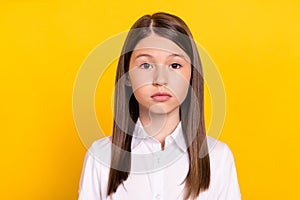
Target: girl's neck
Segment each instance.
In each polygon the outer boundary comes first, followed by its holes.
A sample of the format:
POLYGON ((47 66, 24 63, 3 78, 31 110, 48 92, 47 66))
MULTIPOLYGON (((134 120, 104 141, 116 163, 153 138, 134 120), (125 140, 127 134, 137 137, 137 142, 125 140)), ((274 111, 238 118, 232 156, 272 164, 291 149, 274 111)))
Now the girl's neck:
POLYGON ((175 130, 177 126, 180 121, 179 111, 179 107, 168 113, 155 113, 147 111, 140 109, 139 116, 139 118, 141 122, 146 133, 161 142, 162 150, 164 147, 165 138, 169 135, 175 130))

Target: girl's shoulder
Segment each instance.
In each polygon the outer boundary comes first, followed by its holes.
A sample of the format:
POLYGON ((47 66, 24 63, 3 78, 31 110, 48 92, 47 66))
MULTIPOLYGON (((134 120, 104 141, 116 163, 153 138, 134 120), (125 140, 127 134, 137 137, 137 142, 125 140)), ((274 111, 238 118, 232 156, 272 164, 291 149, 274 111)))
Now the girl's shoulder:
POLYGON ((207 136, 207 140, 208 148, 210 153, 217 153, 230 150, 227 144, 214 138, 210 136, 207 136))
POLYGON ((106 136, 108 137, 104 137, 93 142, 88 151, 89 156, 91 156, 96 160, 102 164, 106 165, 104 166, 108 166, 110 165, 111 153, 111 142, 112 136, 106 136))
POLYGON ((91 149, 94 150, 105 148, 110 145, 111 145, 112 136, 108 136, 104 137, 94 141, 91 146, 90 149, 91 151, 91 149))
MULTIPOLYGON (((223 164, 229 162, 234 162, 234 159, 231 151, 227 144, 207 135, 208 152, 210 157, 211 162, 217 164, 223 164)), ((112 136, 108 136, 103 138, 102 138, 95 141, 93 143, 89 149, 88 152, 89 156, 91 156, 98 161, 107 166, 111 165, 110 164, 111 154, 111 142, 112 136)))
POLYGON ((234 163, 234 160, 233 155, 231 150, 227 144, 209 136, 207 136, 208 149, 210 158, 212 163, 220 165, 227 163, 230 164, 230 163, 234 163))
MULTIPOLYGON (((210 136, 207 136, 207 140, 208 148, 210 154, 231 154, 231 151, 227 144, 216 139, 210 136)), ((106 152, 106 153, 111 150, 111 144, 112 136, 107 136, 93 142, 89 150, 90 153, 98 155, 99 154, 102 152, 106 152)))

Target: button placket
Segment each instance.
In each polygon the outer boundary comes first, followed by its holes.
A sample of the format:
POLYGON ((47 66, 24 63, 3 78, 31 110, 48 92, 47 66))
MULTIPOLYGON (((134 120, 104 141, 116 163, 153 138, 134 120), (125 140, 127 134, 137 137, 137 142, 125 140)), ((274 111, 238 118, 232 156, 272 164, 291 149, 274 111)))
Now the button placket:
POLYGON ((156 172, 153 178, 153 199, 155 200, 159 200, 163 199, 164 179, 163 172, 162 170, 157 172, 156 172))
POLYGON ((161 169, 161 162, 162 164, 161 155, 161 151, 158 151, 153 154, 153 160, 156 171, 157 170, 159 171, 154 172, 153 177, 153 199, 155 200, 159 200, 163 199, 164 181, 164 169, 161 169))

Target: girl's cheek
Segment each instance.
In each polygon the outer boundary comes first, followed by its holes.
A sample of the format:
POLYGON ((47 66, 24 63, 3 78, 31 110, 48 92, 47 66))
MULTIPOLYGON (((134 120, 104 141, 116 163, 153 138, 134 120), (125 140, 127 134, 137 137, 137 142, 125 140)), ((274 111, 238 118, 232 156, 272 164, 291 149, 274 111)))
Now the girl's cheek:
POLYGON ((143 86, 148 85, 153 83, 153 73, 147 70, 143 70, 136 68, 133 69, 129 71, 129 75, 132 86, 134 90, 143 86))
POLYGON ((188 90, 190 86, 189 82, 190 78, 189 76, 185 76, 184 74, 174 73, 173 73, 170 79, 168 84, 169 88, 171 91, 176 97, 179 102, 183 102, 186 97, 188 90))

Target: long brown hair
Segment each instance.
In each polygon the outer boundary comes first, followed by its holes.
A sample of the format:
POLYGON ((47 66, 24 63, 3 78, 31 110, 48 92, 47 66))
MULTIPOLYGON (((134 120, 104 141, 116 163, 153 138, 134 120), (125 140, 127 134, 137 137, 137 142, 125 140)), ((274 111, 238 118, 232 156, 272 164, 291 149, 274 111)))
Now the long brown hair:
POLYGON ((133 131, 139 115, 139 109, 137 101, 132 93, 132 88, 124 84, 117 84, 129 69, 129 63, 132 52, 139 41, 153 33, 173 41, 189 55, 191 62, 192 72, 190 82, 190 87, 186 98, 180 107, 180 117, 184 134, 185 140, 188 145, 189 165, 189 170, 185 180, 185 192, 184 199, 190 198, 195 199, 201 192, 209 187, 210 181, 210 162, 208 152, 204 119, 204 83, 201 63, 198 51, 189 29, 182 19, 176 16, 166 13, 161 12, 151 15, 146 15, 137 20, 131 28, 126 38, 118 64, 116 76, 116 82, 114 102, 114 113, 115 119, 113 127, 112 144, 111 164, 107 190, 107 195, 110 195, 116 191, 119 185, 123 183, 129 176, 131 165, 131 144, 133 131), (195 110, 195 104, 200 105, 195 110), (195 95, 191 94, 193 90, 195 95), (187 37, 179 36, 183 35, 187 37))

